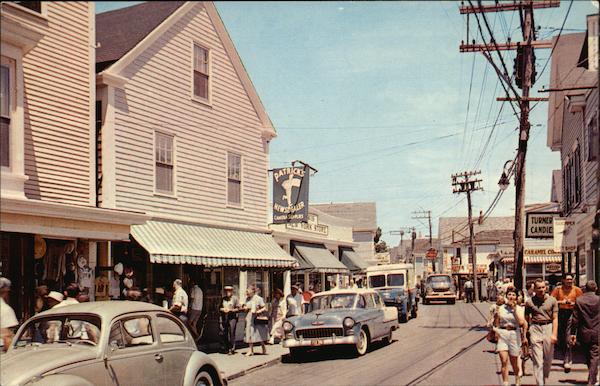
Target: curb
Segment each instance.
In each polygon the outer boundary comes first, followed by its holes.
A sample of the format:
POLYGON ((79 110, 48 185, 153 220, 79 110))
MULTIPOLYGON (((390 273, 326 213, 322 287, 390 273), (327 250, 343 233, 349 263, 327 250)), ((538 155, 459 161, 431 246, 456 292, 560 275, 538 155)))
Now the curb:
POLYGON ((261 369, 272 366, 281 362, 281 360, 282 356, 278 356, 280 357, 274 358, 264 363, 259 364, 250 368, 238 372, 226 377, 226 380, 229 381, 236 379, 253 372, 258 370, 261 369))

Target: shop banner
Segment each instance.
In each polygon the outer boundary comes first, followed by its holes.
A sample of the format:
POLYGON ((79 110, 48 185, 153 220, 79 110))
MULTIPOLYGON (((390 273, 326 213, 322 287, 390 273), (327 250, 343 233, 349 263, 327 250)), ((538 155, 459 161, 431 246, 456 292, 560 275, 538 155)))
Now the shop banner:
POLYGON ((575 221, 570 219, 564 218, 560 218, 556 217, 554 220, 554 250, 561 252, 577 252, 577 232, 576 228, 575 221))
POLYGON ((554 218, 559 217, 559 213, 553 212, 531 212, 526 214, 526 231, 525 238, 554 238, 553 221, 554 218))
POLYGON ((306 165, 305 167, 292 167, 273 169, 273 224, 288 223, 295 223, 308 222, 309 173, 309 169, 306 165))

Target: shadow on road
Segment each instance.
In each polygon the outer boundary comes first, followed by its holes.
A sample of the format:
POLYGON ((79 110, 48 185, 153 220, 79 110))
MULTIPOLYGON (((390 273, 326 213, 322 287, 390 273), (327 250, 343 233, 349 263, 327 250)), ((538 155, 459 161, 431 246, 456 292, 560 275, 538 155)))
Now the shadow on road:
MULTIPOLYGON (((335 346, 331 347, 325 347, 306 350, 308 351, 300 356, 292 358, 289 354, 282 356, 281 361, 283 363, 308 363, 332 360, 348 360, 357 358, 356 354, 351 346, 335 346)), ((397 342, 397 340, 392 340, 391 343, 387 344, 380 341, 371 343, 367 355, 371 352, 378 350, 384 347, 388 346, 397 342)))

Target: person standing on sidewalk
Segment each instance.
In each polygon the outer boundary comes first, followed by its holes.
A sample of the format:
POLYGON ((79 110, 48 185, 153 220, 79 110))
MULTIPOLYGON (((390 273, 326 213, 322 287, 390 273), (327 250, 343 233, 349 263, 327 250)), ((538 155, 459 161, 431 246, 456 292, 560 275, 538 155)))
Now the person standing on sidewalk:
POLYGON ((600 297, 595 294, 598 288, 595 281, 590 280, 586 284, 585 289, 585 293, 576 300, 572 316, 569 322, 568 331, 570 336, 569 343, 572 345, 576 344, 578 332, 580 339, 580 344, 586 356, 586 360, 588 368, 588 385, 592 385, 597 384, 599 361, 599 349, 600 321, 600 297))
POLYGON ((291 287, 291 293, 287 295, 286 300, 286 309, 287 307, 286 317, 290 317, 295 316, 302 314, 302 302, 303 298, 299 291, 300 291, 298 284, 291 287))
POLYGON ((189 326, 196 339, 200 338, 197 326, 199 320, 202 312, 203 306, 203 292, 201 288, 193 281, 191 281, 190 297, 192 298, 191 305, 189 312, 189 326))
POLYGON ((553 345, 557 342, 558 324, 558 304, 555 298, 546 293, 546 283, 541 279, 535 279, 535 295, 530 300, 526 302, 526 315, 528 320, 530 335, 530 345, 531 357, 533 365, 533 373, 537 386, 544 386, 549 375, 553 358, 553 345))
POLYGON ((271 335, 269 342, 271 345, 275 344, 275 339, 282 339, 284 331, 282 325, 283 325, 283 321, 286 315, 286 303, 283 298, 283 293, 278 287, 274 291, 270 317, 272 326, 270 335, 271 335))
POLYGON ((227 351, 228 355, 232 355, 235 353, 236 337, 236 332, 239 307, 240 307, 238 298, 233 293, 233 286, 224 286, 225 295, 222 298, 220 310, 220 323, 224 349, 227 351))
POLYGON ((260 343, 263 355, 267 354, 265 342, 269 339, 268 323, 264 323, 260 319, 266 312, 266 306, 263 298, 258 295, 255 287, 251 286, 246 291, 247 298, 242 310, 247 312, 245 321, 246 321, 244 341, 248 344, 249 350, 244 356, 250 356, 254 355, 253 347, 255 343, 260 343))
POLYGON ((509 371, 508 367, 509 359, 512 366, 515 377, 515 385, 520 386, 521 382, 519 360, 522 344, 526 344, 526 340, 525 335, 527 327, 525 320, 523 308, 517 304, 517 290, 513 287, 508 287, 506 294, 506 301, 503 305, 494 306, 496 310, 494 317, 494 330, 497 334, 498 338, 496 349, 499 355, 501 363, 501 370, 503 385, 509 385, 509 371))
POLYGON ((175 291, 173 295, 172 305, 170 311, 178 317, 185 324, 188 320, 187 316, 188 308, 188 296, 183 288, 181 279, 176 279, 173 284, 173 287, 175 291))
POLYGON ((573 276, 567 273, 563 278, 562 282, 562 286, 557 286, 550 295, 557 299, 559 309, 558 320, 558 334, 559 340, 556 345, 563 350, 564 354, 563 368, 566 373, 570 373, 572 362, 572 348, 569 342, 569 335, 567 332, 567 324, 572 314, 576 299, 583 294, 582 290, 573 284, 573 276))
POLYGON ((14 311, 12 307, 5 301, 9 299, 10 288, 12 283, 8 278, 0 277, 0 351, 3 352, 8 349, 14 336, 14 332, 19 324, 14 311))
POLYGON ((467 281, 464 284, 464 289, 466 301, 468 303, 473 303, 473 294, 474 288, 473 281, 472 283, 470 276, 467 281))

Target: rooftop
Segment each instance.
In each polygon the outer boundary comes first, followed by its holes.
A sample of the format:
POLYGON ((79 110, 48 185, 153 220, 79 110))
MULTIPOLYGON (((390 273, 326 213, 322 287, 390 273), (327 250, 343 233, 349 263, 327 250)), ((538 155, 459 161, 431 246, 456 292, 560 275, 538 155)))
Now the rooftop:
POLYGON ((375 231, 377 227, 376 206, 376 202, 357 202, 353 203, 336 203, 310 204, 310 207, 316 208, 320 211, 336 217, 347 219, 352 221, 354 231, 355 230, 370 230, 375 231))

